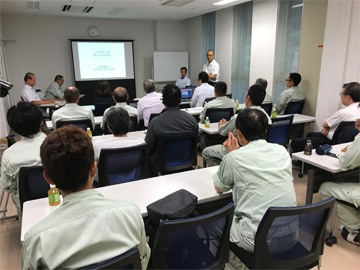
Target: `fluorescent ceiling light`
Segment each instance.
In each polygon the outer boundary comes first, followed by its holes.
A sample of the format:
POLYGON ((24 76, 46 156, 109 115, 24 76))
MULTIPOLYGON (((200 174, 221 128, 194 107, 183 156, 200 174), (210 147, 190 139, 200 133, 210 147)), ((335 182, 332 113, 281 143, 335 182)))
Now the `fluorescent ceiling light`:
POLYGON ((303 3, 300 4, 292 5, 292 8, 303 7, 303 3))
POLYGON ((219 1, 215 3, 212 4, 214 5, 224 5, 238 0, 221 0, 223 1, 219 1))

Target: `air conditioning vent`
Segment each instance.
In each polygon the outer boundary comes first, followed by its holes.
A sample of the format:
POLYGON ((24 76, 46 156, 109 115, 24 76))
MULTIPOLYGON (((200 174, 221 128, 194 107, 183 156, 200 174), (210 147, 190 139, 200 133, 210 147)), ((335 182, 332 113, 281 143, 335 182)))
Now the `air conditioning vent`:
POLYGON ((83 6, 67 5, 63 5, 61 9, 63 13, 64 12, 81 13, 89 13, 93 8, 93 6, 83 6))
POLYGON ((38 11, 39 9, 39 3, 40 5, 39 1, 25 1, 27 2, 27 6, 28 10, 33 11, 38 11))
POLYGON ((166 6, 179 7, 187 4, 196 0, 168 0, 160 4, 163 6, 166 6))

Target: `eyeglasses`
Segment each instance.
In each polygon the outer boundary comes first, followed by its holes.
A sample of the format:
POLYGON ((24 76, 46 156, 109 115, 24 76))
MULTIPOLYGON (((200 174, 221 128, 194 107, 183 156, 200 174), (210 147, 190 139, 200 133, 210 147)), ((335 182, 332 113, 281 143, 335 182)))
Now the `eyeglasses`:
POLYGON ((293 80, 290 79, 286 79, 285 81, 289 82, 293 80))
POLYGON ((210 54, 206 55, 209 57, 210 56, 214 56, 210 54))

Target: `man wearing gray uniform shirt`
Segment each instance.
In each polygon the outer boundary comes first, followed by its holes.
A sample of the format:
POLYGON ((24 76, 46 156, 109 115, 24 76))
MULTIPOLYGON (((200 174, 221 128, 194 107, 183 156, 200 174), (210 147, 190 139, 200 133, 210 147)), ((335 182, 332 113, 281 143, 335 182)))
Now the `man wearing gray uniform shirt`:
MULTIPOLYGON (((253 109, 257 109, 263 112, 266 116, 268 120, 268 124, 271 125, 272 121, 264 110, 260 106, 264 98, 265 94, 265 90, 259 85, 255 84, 249 88, 245 101, 246 107, 253 109)), ((205 160, 209 166, 216 166, 220 164, 222 159, 227 153, 226 149, 223 145, 220 144, 207 147, 203 150, 202 155, 205 160)), ((236 135, 236 130, 235 123, 237 115, 236 113, 228 122, 224 118, 218 123, 219 127, 219 133, 223 136, 227 136, 231 131, 235 137, 236 135)))

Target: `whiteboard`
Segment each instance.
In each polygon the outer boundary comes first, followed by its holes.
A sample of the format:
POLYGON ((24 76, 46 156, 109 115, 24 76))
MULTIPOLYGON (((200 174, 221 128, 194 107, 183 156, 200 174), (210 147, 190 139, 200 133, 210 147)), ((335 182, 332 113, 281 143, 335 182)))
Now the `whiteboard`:
POLYGON ((153 55, 154 81, 176 81, 180 76, 180 67, 184 67, 188 68, 188 52, 157 52, 155 51, 153 55))

